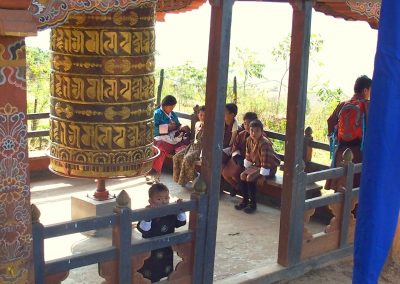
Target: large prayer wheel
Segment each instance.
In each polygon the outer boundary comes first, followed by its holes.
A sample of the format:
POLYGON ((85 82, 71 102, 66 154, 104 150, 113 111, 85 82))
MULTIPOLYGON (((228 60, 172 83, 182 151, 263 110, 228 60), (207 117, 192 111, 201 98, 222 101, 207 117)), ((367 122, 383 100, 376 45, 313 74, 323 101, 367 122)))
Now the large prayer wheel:
POLYGON ((50 136, 51 140, 50 151, 50 169, 58 174, 75 177, 96 178, 110 178, 142 175, 150 170, 154 156, 153 147, 154 71, 155 34, 154 27, 155 4, 148 3, 144 6, 124 11, 116 11, 105 14, 96 13, 71 15, 66 23, 53 29, 51 35, 52 63, 51 86, 50 136))

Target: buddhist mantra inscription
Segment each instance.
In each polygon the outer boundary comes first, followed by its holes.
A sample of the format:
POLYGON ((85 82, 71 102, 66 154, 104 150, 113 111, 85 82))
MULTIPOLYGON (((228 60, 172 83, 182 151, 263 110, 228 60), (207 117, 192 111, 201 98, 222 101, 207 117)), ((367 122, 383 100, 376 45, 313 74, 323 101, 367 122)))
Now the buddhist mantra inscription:
POLYGON ((154 61, 155 43, 154 20, 154 5, 147 5, 122 12, 112 12, 105 15, 99 14, 82 14, 72 15, 65 24, 53 29, 51 35, 52 63, 51 85, 50 134, 51 141, 50 150, 50 168, 57 173, 69 176, 96 178, 108 178, 140 175, 150 170, 153 156, 152 136, 154 103, 154 61))

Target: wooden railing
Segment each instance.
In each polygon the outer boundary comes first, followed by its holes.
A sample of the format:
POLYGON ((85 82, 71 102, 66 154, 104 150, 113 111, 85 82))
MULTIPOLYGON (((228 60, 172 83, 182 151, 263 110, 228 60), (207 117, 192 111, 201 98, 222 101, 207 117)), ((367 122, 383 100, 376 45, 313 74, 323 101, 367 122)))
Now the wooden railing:
POLYGON ((98 263, 100 276, 105 279, 105 284, 150 283, 150 280, 145 279, 137 270, 141 268, 144 262, 150 255, 151 250, 172 246, 172 248, 182 259, 167 279, 175 283, 201 283, 201 276, 204 236, 206 201, 205 195, 198 193, 192 193, 191 200, 156 208, 150 208, 135 210, 131 210, 128 206, 130 199, 126 192, 122 191, 116 199, 117 205, 113 214, 100 217, 93 217, 65 222, 53 225, 45 226, 39 222, 40 213, 35 205, 32 206, 33 253, 35 273, 35 283, 60 283, 67 278, 70 270, 76 268, 98 263), (109 227, 112 226, 112 246, 61 258, 49 261, 44 260, 45 247, 43 243, 45 239, 109 227), (132 222, 143 220, 150 220, 154 218, 175 214, 190 211, 189 223, 187 230, 152 238, 132 241, 132 222))
POLYGON ((355 210, 358 199, 359 188, 353 188, 353 183, 354 175, 361 173, 362 163, 356 164, 352 163, 353 155, 348 148, 343 155, 343 167, 334 168, 311 173, 307 173, 303 172, 301 179, 305 185, 312 183, 329 179, 339 178, 344 187, 342 192, 337 192, 333 194, 313 198, 305 200, 303 213, 298 216, 303 216, 303 220, 298 221, 304 223, 303 230, 303 236, 301 260, 337 250, 349 249, 353 243, 355 226, 355 210), (323 231, 311 234, 307 226, 311 216, 315 213, 316 209, 324 207, 328 208, 333 216, 323 231))
MULTIPOLYGON (((28 138, 39 137, 45 137, 49 136, 49 129, 46 129, 42 130, 33 130, 28 132, 28 138)), ((27 117, 28 121, 33 120, 45 119, 49 119, 50 115, 48 112, 46 113, 35 113, 27 114, 27 117)), ((176 112, 179 118, 190 120, 192 120, 192 114, 189 114, 180 112, 176 112)))

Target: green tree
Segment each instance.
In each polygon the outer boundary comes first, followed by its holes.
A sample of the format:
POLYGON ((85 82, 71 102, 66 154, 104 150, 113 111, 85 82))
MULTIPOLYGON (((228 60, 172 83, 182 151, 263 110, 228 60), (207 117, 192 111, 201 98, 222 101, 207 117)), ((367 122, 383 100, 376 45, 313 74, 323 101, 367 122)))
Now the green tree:
MULTIPOLYGON (((275 112, 277 116, 279 113, 279 107, 282 88, 284 85, 284 81, 289 70, 290 57, 291 39, 291 34, 289 34, 284 38, 278 44, 272 51, 273 60, 276 62, 284 62, 285 66, 284 71, 279 79, 279 83, 278 98, 275 112)), ((319 34, 311 34, 310 43, 310 59, 313 60, 315 56, 323 47, 324 42, 319 34)))
POLYGON ((243 95, 246 95, 246 90, 247 84, 249 79, 254 78, 260 79, 264 78, 263 72, 265 68, 265 64, 261 63, 257 56, 254 52, 247 48, 243 49, 236 47, 234 57, 230 68, 231 72, 241 81, 243 90, 243 95))
POLYGON ((162 96, 166 95, 171 94, 177 97, 178 103, 178 110, 187 112, 191 114, 192 108, 195 104, 202 104, 205 100, 206 69, 207 68, 197 68, 192 66, 190 62, 186 62, 185 64, 168 68, 165 69, 165 75, 164 84, 162 92, 162 96))
POLYGON ((49 112, 50 81, 50 74, 51 70, 50 65, 50 53, 39 48, 27 47, 26 57, 27 61, 27 83, 28 89, 27 89, 29 105, 28 103, 28 113, 45 112, 49 112))
MULTIPOLYGON (((28 107, 27 112, 32 113, 49 112, 50 108, 49 97, 50 99, 50 75, 51 71, 50 66, 50 53, 39 48, 27 47, 26 51, 27 67, 27 71, 26 75, 27 79, 27 93, 28 107)), ((46 148, 48 144, 48 138, 43 137, 29 138, 29 146, 30 150, 41 150, 46 148)), ((31 130, 48 129, 49 127, 48 119, 43 119, 41 120, 31 120, 28 126, 31 130)))

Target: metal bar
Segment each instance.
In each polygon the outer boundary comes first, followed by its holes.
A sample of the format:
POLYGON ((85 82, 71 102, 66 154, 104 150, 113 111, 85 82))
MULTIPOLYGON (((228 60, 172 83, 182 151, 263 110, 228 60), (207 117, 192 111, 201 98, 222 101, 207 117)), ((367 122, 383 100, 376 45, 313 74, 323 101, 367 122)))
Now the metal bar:
POLYGON ((353 193, 352 195, 353 199, 356 198, 358 199, 359 193, 359 187, 355 188, 354 187, 352 191, 353 193))
POLYGON ((175 112, 175 113, 179 118, 191 120, 192 117, 191 114, 180 112, 175 112))
POLYGON ((330 169, 330 167, 322 164, 317 163, 312 161, 309 161, 305 164, 307 164, 307 166, 316 168, 319 171, 330 169))
POLYGON ((358 164, 354 164, 354 171, 355 175, 357 173, 361 173, 362 169, 362 163, 356 163, 358 164))
POLYGON ((33 247, 33 259, 35 275, 35 283, 45 283, 45 271, 44 248, 44 228, 43 224, 37 222, 33 222, 32 225, 33 247))
POLYGON ((211 15, 208 59, 207 70, 206 95, 206 107, 207 111, 204 134, 206 138, 203 149, 203 156, 201 172, 201 178, 203 178, 207 186, 207 194, 208 202, 206 218, 205 252, 204 257, 203 283, 213 283, 217 225, 218 217, 220 179, 222 150, 223 130, 224 123, 223 119, 226 100, 229 60, 230 41, 232 17, 232 8, 235 0, 210 1, 212 6, 211 15))
POLYGON ((293 198, 298 201, 293 210, 293 222, 291 232, 296 238, 292 240, 291 249, 288 254, 289 263, 293 263, 292 264, 300 262, 301 257, 302 245, 303 241, 304 221, 305 204, 306 196, 305 184, 306 176, 306 172, 301 172, 297 180, 296 186, 294 187, 295 191, 293 194, 293 198))
POLYGON ((194 197, 198 200, 198 205, 196 217, 196 224, 195 233, 193 263, 194 267, 193 272, 193 284, 204 284, 202 276, 203 275, 204 259, 204 249, 206 246, 205 241, 206 221, 206 217, 205 213, 207 212, 207 197, 201 194, 194 197))
POLYGON ((164 79, 164 69, 161 69, 160 72, 160 78, 158 87, 157 91, 156 104, 158 106, 160 106, 161 102, 161 98, 163 85, 164 79))
POLYGON ((333 195, 321 196, 310 199, 307 199, 305 202, 305 210, 307 210, 313 208, 317 208, 331 204, 342 202, 343 198, 343 193, 335 192, 337 193, 331 194, 333 195))
POLYGON ((266 131, 267 137, 273 139, 284 141, 286 140, 285 134, 284 134, 270 131, 266 131))
MULTIPOLYGON (((105 248, 82 253, 57 259, 46 262, 46 266, 45 270, 47 274, 62 272, 72 269, 89 265, 93 264, 107 261, 115 259, 117 256, 117 249, 114 247, 105 248)), ((34 282, 37 283, 46 283, 44 282, 34 282)))
POLYGON ((133 243, 130 248, 130 255, 138 254, 149 251, 162 248, 171 246, 177 244, 184 243, 188 242, 192 240, 193 234, 190 230, 185 232, 179 232, 171 234, 155 237, 148 239, 144 239, 133 243))
POLYGON ((92 217, 84 218, 72 221, 64 222, 52 225, 46 226, 44 230, 44 239, 50 238, 87 231, 96 229, 103 228, 113 225, 116 221, 116 214, 113 215, 102 216, 96 217, 92 217))
POLYGON ((27 114, 27 120, 32 120, 43 119, 47 119, 49 118, 49 114, 48 112, 46 113, 31 113, 27 114))
POLYGON ((120 284, 125 284, 131 282, 131 255, 130 251, 132 235, 131 212, 131 208, 121 208, 119 216, 119 223, 120 229, 119 236, 118 259, 119 263, 118 268, 119 277, 118 278, 120 284))
POLYGON ((301 253, 302 235, 303 233, 296 224, 298 218, 297 214, 304 208, 304 200, 298 200, 299 192, 305 190, 299 186, 304 183, 300 182, 301 170, 300 166, 303 162, 304 127, 306 103, 307 91, 309 54, 311 24, 312 4, 312 0, 303 0, 295 2, 299 4, 293 6, 292 34, 288 92, 287 113, 286 139, 285 148, 285 166, 281 204, 280 232, 279 236, 278 263, 285 266, 291 266, 296 264, 300 261, 301 253))
POLYGON ((344 196, 341 227, 340 236, 340 248, 342 248, 347 245, 349 220, 351 212, 352 197, 352 193, 354 176, 354 165, 351 161, 347 164, 346 179, 346 189, 344 195, 344 196))
POLYGON ((337 168, 332 168, 316 172, 310 173, 307 174, 306 184, 312 183, 318 181, 335 178, 341 177, 345 175, 345 170, 343 167, 339 167, 337 168))
MULTIPOLYGON (((45 129, 47 130, 41 130, 29 131, 27 135, 29 137, 27 138, 41 137, 45 137, 49 136, 49 129, 45 129)), ((191 120, 191 115, 186 113, 178 112, 176 112, 176 113, 179 118, 191 120)))
POLYGON ((146 208, 134 210, 132 210, 131 218, 131 222, 145 220, 149 220, 154 218, 161 217, 169 215, 178 214, 182 212, 190 211, 196 209, 197 203, 193 200, 189 200, 191 201, 186 201, 174 204, 167 205, 162 207, 154 208, 146 208))
POLYGON ((30 131, 27 133, 27 137, 29 138, 38 137, 44 137, 49 136, 49 131, 48 129, 46 130, 42 130, 30 131))
POLYGON ((311 141, 310 144, 311 147, 315 149, 319 149, 327 151, 330 151, 329 145, 328 144, 316 141, 311 141))

